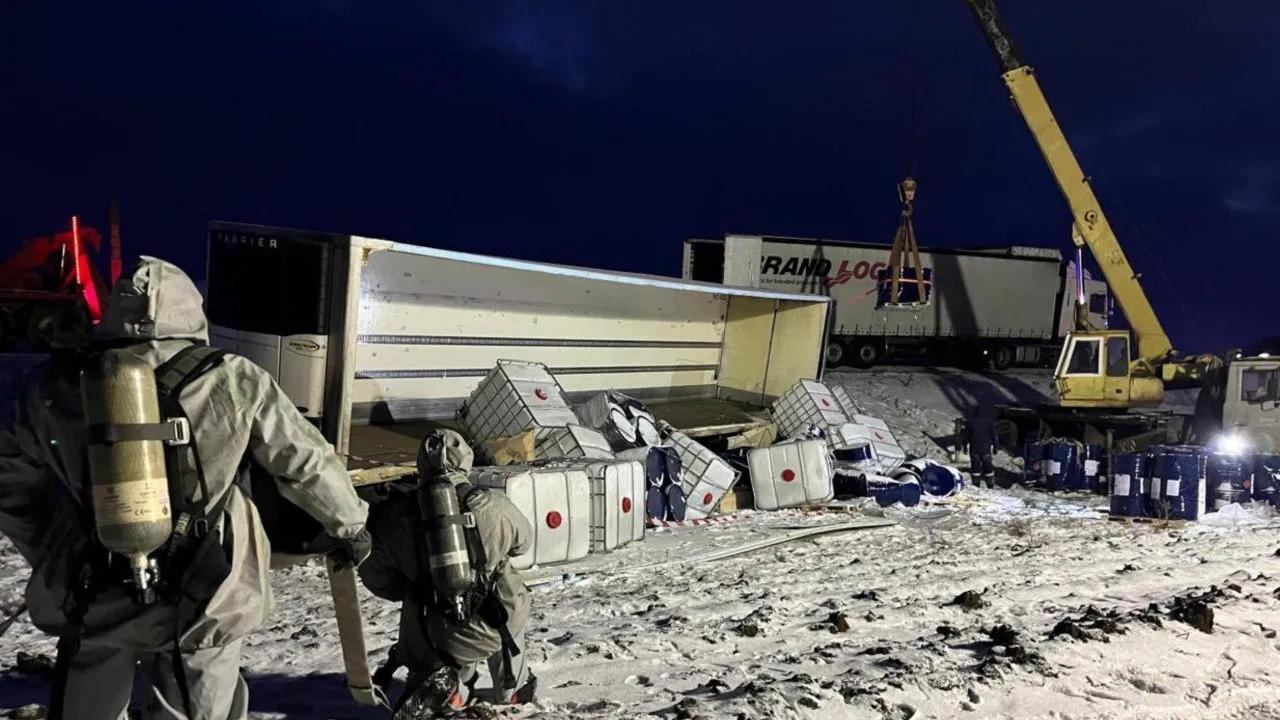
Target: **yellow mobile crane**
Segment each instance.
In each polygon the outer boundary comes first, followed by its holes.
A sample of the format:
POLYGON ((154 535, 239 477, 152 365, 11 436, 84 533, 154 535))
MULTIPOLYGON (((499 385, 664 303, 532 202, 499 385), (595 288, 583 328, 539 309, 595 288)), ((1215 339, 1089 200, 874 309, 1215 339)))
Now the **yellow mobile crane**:
POLYGON ((965 0, 995 54, 1014 103, 1025 120, 1071 210, 1074 222, 1073 239, 1077 247, 1087 247, 1095 258, 1136 339, 1136 352, 1131 351, 1129 330, 1096 330, 1079 321, 1064 345, 1055 374, 1055 383, 1063 408, 1116 409, 1160 405, 1166 385, 1196 385, 1223 364, 1215 356, 1178 357, 1124 253, 1115 234, 1051 110, 1031 68, 1023 62, 998 15, 994 0, 965 0))

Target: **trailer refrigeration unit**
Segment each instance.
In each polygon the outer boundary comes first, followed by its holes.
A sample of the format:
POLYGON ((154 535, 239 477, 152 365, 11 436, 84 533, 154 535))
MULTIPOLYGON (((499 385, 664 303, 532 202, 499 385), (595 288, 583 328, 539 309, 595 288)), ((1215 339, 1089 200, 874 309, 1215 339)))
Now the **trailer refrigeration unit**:
MULTIPOLYGON (((354 483, 375 501, 380 484, 413 474, 418 442, 433 423, 450 424, 463 401, 501 359, 545 364, 572 403, 612 389, 644 401, 655 417, 692 438, 731 434, 768 422, 767 404, 798 380, 821 377, 830 300, 826 297, 497 258, 360 237, 214 222, 208 238, 208 312, 213 342, 267 367, 302 412, 316 423, 347 463, 354 483)), ((351 689, 360 702, 374 702, 379 694, 370 681, 354 574, 331 566, 331 583, 351 689)), ((281 513, 278 520, 263 512, 275 552, 283 549, 276 536, 308 537, 298 513, 281 513)))
POLYGON ((889 260, 889 245, 766 236, 729 235, 723 240, 692 239, 685 241, 683 275, 686 279, 767 290, 828 295, 834 304, 826 352, 827 365, 855 364, 866 367, 896 356, 922 356, 933 361, 1006 368, 1013 365, 1046 365, 1054 360, 1068 332, 1074 327, 1076 308, 1084 302, 1091 326, 1105 328, 1109 303, 1105 283, 1078 276, 1075 261, 1065 261, 1056 249, 1017 247, 973 249, 921 249, 925 271, 933 273, 935 295, 929 305, 911 310, 876 308, 876 277, 889 260))

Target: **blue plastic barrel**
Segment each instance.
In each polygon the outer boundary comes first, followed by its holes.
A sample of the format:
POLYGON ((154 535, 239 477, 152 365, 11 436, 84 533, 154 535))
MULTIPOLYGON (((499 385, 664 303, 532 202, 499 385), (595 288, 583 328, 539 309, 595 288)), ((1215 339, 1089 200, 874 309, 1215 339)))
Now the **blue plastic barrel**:
POLYGON ((1084 446, 1085 452, 1083 464, 1084 483, 1085 488, 1099 495, 1108 495, 1107 471, 1105 467, 1103 446, 1089 443, 1084 446))
POLYGON ((920 297, 920 288, 916 281, 916 269, 909 267, 903 267, 900 278, 897 298, 892 298, 892 281, 888 268, 881 268, 877 274, 877 308, 887 305, 929 302, 932 292, 932 268, 923 268, 924 292, 924 297, 920 297))
POLYGON ((1113 455, 1111 462, 1110 513, 1117 516, 1130 517, 1143 517, 1148 513, 1146 508, 1149 458, 1143 453, 1113 455))
POLYGON ((1255 455, 1252 482, 1252 496, 1254 500, 1267 502, 1276 507, 1280 507, 1280 454, 1255 455))
POLYGON ((1047 458, 1044 462, 1046 481, 1050 491, 1076 491, 1086 489, 1083 460, 1080 447, 1076 443, 1056 442, 1049 444, 1047 458))
MULTIPOLYGON (((914 476, 918 476, 921 489, 925 495, 935 498, 943 498, 952 496, 959 492, 963 486, 963 478, 959 471, 936 462, 925 460, 913 460, 904 464, 900 470, 910 470, 914 476)), ((895 471, 889 474, 895 477, 899 476, 899 471, 895 471)))
POLYGON ((919 482, 909 478, 903 479, 882 477, 868 474, 865 478, 867 496, 872 497, 880 507, 884 507, 899 503, 907 507, 913 507, 920 503, 922 492, 919 482))
POLYGON ((835 472, 834 481, 837 497, 870 497, 879 505, 883 507, 899 503, 908 507, 916 506, 920 503, 922 492, 918 480, 908 473, 899 478, 892 478, 874 474, 850 467, 838 467, 835 472))
POLYGON ((1149 487, 1148 508, 1150 516, 1174 519, 1197 520, 1206 510, 1206 474, 1208 454, 1203 447, 1180 445, 1176 446, 1159 446, 1153 450, 1151 481, 1149 487))
POLYGON ((866 471, 860 468, 849 466, 842 463, 837 463, 833 475, 833 482, 834 496, 841 499, 866 496, 866 484, 864 478, 866 471))
POLYGON ((1207 492, 1210 507, 1215 511, 1234 503, 1245 503, 1250 501, 1252 497, 1251 489, 1252 485, 1254 465, 1253 458, 1238 454, 1216 452, 1209 454, 1206 470, 1207 492))

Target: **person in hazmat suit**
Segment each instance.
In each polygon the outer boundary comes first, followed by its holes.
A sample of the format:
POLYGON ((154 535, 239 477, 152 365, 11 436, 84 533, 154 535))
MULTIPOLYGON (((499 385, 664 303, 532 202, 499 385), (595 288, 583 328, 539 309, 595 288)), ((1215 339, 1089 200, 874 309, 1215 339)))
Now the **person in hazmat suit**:
POLYGON ((105 551, 103 528, 93 526, 100 502, 125 506, 140 499, 126 484, 112 487, 113 497, 100 496, 91 454, 94 441, 83 419, 91 402, 79 386, 84 357, 59 361, 21 398, 13 427, 0 433, 0 531, 12 541, 33 570, 25 593, 31 620, 38 628, 60 637, 50 717, 56 720, 124 720, 137 667, 150 668, 148 718, 230 720, 248 717, 247 687, 240 673, 241 644, 246 634, 264 622, 272 607, 269 579, 269 544, 255 506, 240 483, 250 460, 274 477, 280 493, 322 524, 328 549, 357 564, 368 554, 367 505, 355 493, 342 460, 298 411, 267 372, 244 358, 207 347, 208 329, 198 289, 178 267, 146 256, 116 285, 88 350, 106 347, 138 368, 155 368, 156 386, 162 386, 161 369, 171 377, 178 359, 201 356, 201 368, 183 375, 184 385, 174 388, 171 407, 186 417, 187 443, 175 439, 179 470, 169 464, 169 448, 163 456, 169 484, 168 505, 161 507, 168 541, 156 553, 161 570, 155 596, 145 599, 119 570, 119 558, 105 551))
POLYGON ((514 704, 532 701, 537 679, 530 673, 524 650, 524 633, 530 610, 529 596, 519 576, 510 566, 510 558, 530 550, 534 532, 528 520, 504 494, 474 488, 467 482, 474 455, 460 434, 450 430, 435 430, 425 438, 418 455, 419 484, 416 492, 406 492, 375 505, 370 520, 374 551, 358 572, 367 589, 381 598, 401 603, 400 635, 392 653, 394 659, 376 674, 384 685, 398 665, 408 666, 409 678, 395 710, 396 720, 468 714, 474 701, 480 663, 487 662, 497 703, 514 704), (461 556, 464 569, 451 593, 440 586, 442 559, 461 556), (435 548, 433 532, 447 533, 453 528, 464 528, 453 547, 435 548), (457 610, 460 601, 469 612, 457 610))

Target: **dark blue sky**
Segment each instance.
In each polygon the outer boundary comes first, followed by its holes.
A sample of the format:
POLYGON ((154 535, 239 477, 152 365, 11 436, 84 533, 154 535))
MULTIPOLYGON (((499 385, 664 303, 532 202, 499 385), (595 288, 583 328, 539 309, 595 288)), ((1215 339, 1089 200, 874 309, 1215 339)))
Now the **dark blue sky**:
MULTIPOLYGON (((268 0, 264 2, 6 3, 0 14, 0 85, 3 89, 0 247, 61 227, 72 211, 104 227, 108 197, 120 197, 126 250, 171 258, 203 276, 204 224, 215 218, 351 232, 464 250, 678 275, 682 239, 738 231, 888 241, 896 221, 895 184, 909 167, 921 182, 917 229, 924 245, 1069 244, 1069 214, 1019 116, 1008 101, 993 59, 961 0, 881 2, 599 2, 449 3, 268 0)), ((1177 347, 1196 352, 1243 344, 1277 330, 1280 201, 1280 5, 1270 1, 1006 2, 1002 10, 1025 59, 1033 65, 1177 347)))

